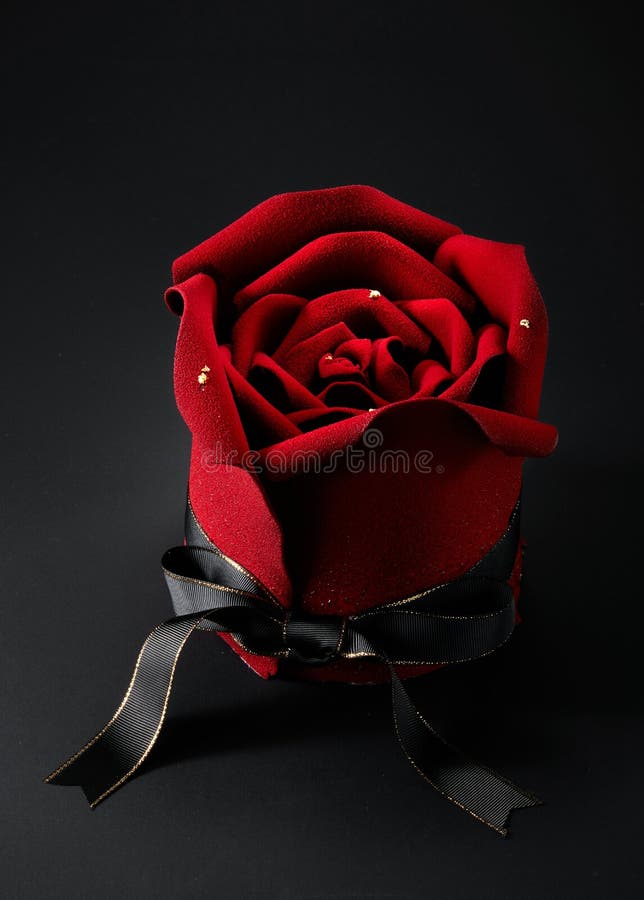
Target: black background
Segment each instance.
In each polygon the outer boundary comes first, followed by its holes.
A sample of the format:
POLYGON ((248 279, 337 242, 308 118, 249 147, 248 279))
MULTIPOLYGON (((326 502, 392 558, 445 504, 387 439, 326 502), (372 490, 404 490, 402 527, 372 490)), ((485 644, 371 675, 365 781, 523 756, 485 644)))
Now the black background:
POLYGON ((639 387, 641 294, 641 118, 635 28, 625 7, 613 3, 600 14, 587 5, 397 2, 393 3, 159 3, 119 5, 12 4, 2 18, 7 219, 2 282, 3 337, 2 698, 2 885, 8 898, 214 897, 289 900, 641 896, 641 592, 634 579, 641 555, 637 525, 642 447, 639 387), (418 703, 467 747, 546 799, 547 806, 514 814, 512 837, 504 841, 431 792, 407 765, 393 737, 386 688, 316 687, 261 682, 210 635, 195 638, 180 664, 169 724, 143 774, 91 814, 80 790, 43 787, 40 778, 107 720, 125 687, 139 642, 170 609, 159 569, 160 553, 180 540, 189 442, 172 396, 171 365, 177 322, 160 304, 172 259, 272 193, 355 182, 369 183, 482 236, 524 243, 548 305, 552 337, 541 413, 562 432, 555 456, 526 465, 524 528, 529 542, 522 625, 509 646, 490 659, 414 682, 418 703))

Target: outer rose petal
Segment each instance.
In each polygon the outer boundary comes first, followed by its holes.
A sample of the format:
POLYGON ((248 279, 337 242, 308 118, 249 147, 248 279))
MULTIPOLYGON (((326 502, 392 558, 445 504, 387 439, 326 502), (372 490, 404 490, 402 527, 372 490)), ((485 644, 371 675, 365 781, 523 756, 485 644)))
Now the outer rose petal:
MULTIPOLYGON (((281 528, 256 477, 240 467, 210 463, 193 442, 190 470, 189 494, 194 511, 206 534, 221 551, 246 568, 266 586, 283 605, 291 606, 291 593, 290 580, 284 565, 281 528)), ((275 658, 245 654, 228 635, 221 634, 222 638, 231 645, 255 672, 263 677, 276 675, 278 662, 275 658)))
MULTIPOLYGON (((358 472, 346 453, 336 458, 331 469, 306 472, 301 464, 298 472, 270 481, 270 471, 262 477, 272 504, 283 527, 285 560, 298 601, 310 612, 346 614, 400 598, 455 578, 469 569, 500 538, 519 493, 522 458, 509 456, 493 445, 470 418, 453 405, 433 400, 395 404, 371 415, 370 425, 382 435, 382 443, 369 458, 368 442, 347 441, 363 451, 364 469, 358 472), (410 463, 407 471, 384 466, 383 454, 405 452, 410 463)), ((315 439, 343 426, 347 438, 354 424, 368 416, 351 419, 308 436, 315 439)))
MULTIPOLYGON (((237 464, 249 448, 222 364, 221 351, 215 339, 213 324, 216 313, 217 290, 212 279, 205 275, 197 275, 166 293, 166 302, 181 318, 176 350, 174 372, 177 405, 193 435, 189 485, 189 493, 194 510, 206 533, 222 551, 245 567, 263 582, 283 605, 290 605, 290 581, 283 563, 281 529, 257 479, 238 465, 224 465, 219 461, 228 459, 237 464), (204 366, 209 367, 205 384, 201 387, 197 379, 204 366)), ((240 655, 260 675, 267 678, 277 672, 277 660, 267 657, 249 656, 235 646, 240 655)), ((221 635, 228 643, 235 644, 230 637, 221 635)))
POLYGON ((196 442, 203 451, 218 444, 226 455, 231 452, 241 455, 248 449, 248 444, 223 366, 214 330, 217 305, 217 289, 213 280, 205 274, 198 274, 181 284, 169 289, 165 295, 167 305, 181 317, 174 362, 174 384, 177 405, 196 442), (206 365, 209 369, 201 390, 198 379, 206 365))
POLYGON ((460 232, 459 228, 401 202, 370 186, 352 185, 329 189, 280 194, 266 200, 234 222, 175 261, 172 269, 175 282, 182 281, 199 272, 205 272, 214 276, 227 296, 306 244, 319 236, 340 231, 377 230, 385 232, 429 258, 446 238, 460 232))
MULTIPOLYGON (((434 407, 446 407, 460 412, 475 425, 492 445, 507 455, 520 457, 547 456, 555 448, 557 441, 557 431, 553 426, 539 421, 457 401, 444 401, 440 397, 420 398, 413 397, 408 400, 393 403, 382 409, 370 411, 285 441, 261 451, 260 456, 264 459, 277 449, 286 463, 304 454, 315 454, 319 456, 323 464, 349 446, 359 441, 365 430, 372 426, 380 428, 379 417, 402 407, 409 408, 409 414, 417 417, 421 424, 426 417, 432 418, 434 407)), ((285 477, 280 473, 276 473, 271 480, 285 477)))
POLYGON ((235 303, 239 309, 245 309, 259 298, 270 292, 287 292, 307 296, 318 296, 322 293, 351 287, 376 288, 393 300, 438 297, 448 298, 465 310, 474 311, 475 300, 426 258, 389 235, 378 231, 359 231, 355 232, 341 232, 323 236, 306 245, 235 294, 235 303))
POLYGON ((457 235, 444 243, 436 254, 435 261, 446 273, 464 282, 487 308, 493 320, 505 326, 508 332, 507 351, 507 367, 503 408, 508 412, 531 417, 537 417, 547 346, 547 318, 544 304, 535 281, 526 262, 524 248, 518 245, 500 243, 464 235, 457 235))
POLYGON ((558 439, 556 427, 537 420, 463 402, 454 402, 453 405, 469 415, 479 426, 490 442, 503 450, 509 455, 524 457, 546 457, 555 449, 558 439))

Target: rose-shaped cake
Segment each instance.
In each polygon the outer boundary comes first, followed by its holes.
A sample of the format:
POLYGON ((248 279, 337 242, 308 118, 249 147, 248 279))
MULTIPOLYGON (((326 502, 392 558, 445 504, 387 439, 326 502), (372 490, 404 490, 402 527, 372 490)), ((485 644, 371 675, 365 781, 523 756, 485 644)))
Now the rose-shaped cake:
POLYGON ((488 768, 476 765, 445 739, 417 711, 400 678, 490 654, 509 638, 515 623, 521 556, 518 503, 523 458, 551 452, 557 432, 536 419, 546 350, 546 318, 543 304, 520 247, 478 239, 369 187, 355 186, 275 196, 176 261, 167 303, 181 318, 175 362, 176 400, 193 436, 184 546, 168 549, 161 562, 176 614, 150 632, 141 649, 128 690, 111 720, 96 736, 45 779, 50 783, 80 784, 94 807, 122 785, 145 761, 162 729, 179 654, 196 628, 216 631, 259 675, 360 682, 390 679, 396 736, 412 765, 440 793, 502 835, 513 809, 540 804, 537 798, 488 768))
MULTIPOLYGON (((556 430, 537 420, 548 327, 544 306, 520 246, 479 239, 368 186, 352 186, 279 195, 266 201, 176 261, 166 302, 181 318, 175 362, 175 397, 194 439, 188 493, 198 521, 213 544, 253 573, 282 604, 318 614, 347 614, 405 597, 465 574, 501 536, 519 496, 523 458, 549 454, 556 442, 556 430)), ((376 661, 339 660, 318 669, 240 653, 261 676, 280 674, 322 679, 374 680, 384 673, 376 661)), ((519 557, 512 584, 518 585, 519 557)), ((424 670, 408 666, 403 675, 424 670)))

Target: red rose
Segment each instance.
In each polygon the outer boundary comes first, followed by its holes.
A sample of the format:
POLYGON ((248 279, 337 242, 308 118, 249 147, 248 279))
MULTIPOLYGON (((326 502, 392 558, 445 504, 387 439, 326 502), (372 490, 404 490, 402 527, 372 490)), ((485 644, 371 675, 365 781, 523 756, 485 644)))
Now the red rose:
POLYGON ((181 318, 175 363, 177 403, 193 435, 185 546, 168 549, 161 562, 177 616, 157 626, 144 641, 129 687, 115 715, 96 736, 45 779, 49 783, 81 785, 93 807, 124 783, 146 759, 163 725, 178 657, 195 628, 212 627, 258 674, 329 680, 371 681, 390 677, 397 738, 413 766, 443 795, 503 835, 512 809, 538 805, 539 799, 463 756, 419 715, 399 678, 491 653, 512 634, 520 568, 518 502, 523 458, 551 452, 557 432, 536 419, 547 341, 545 308, 520 248, 466 236, 453 227, 366 186, 277 195, 175 262, 167 303, 181 318))
MULTIPOLYGON (((556 430, 536 419, 548 337, 545 308, 521 247, 463 235, 459 229, 369 187, 351 186, 281 195, 269 199, 176 261, 166 303, 181 316, 175 363, 175 386, 178 405, 193 436, 189 491, 194 512, 210 540, 264 583, 284 605, 299 605, 308 612, 343 614, 397 600, 464 574, 491 548, 505 529, 519 494, 523 458, 548 454, 556 444, 556 430)), ((320 668, 278 662, 285 675, 369 681, 381 675, 380 663, 339 660, 320 668)), ((277 673, 278 660, 235 650, 263 677, 277 673)))

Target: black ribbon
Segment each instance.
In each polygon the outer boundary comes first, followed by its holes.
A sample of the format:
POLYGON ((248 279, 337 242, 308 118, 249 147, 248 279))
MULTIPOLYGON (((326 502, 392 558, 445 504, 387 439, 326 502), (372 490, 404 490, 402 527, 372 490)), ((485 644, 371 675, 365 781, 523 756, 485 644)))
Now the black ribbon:
POLYGON ((413 596, 348 617, 313 615, 285 608, 247 570, 220 552, 207 538, 188 503, 186 522, 187 545, 167 550, 161 562, 177 616, 155 627, 143 644, 127 692, 108 724, 90 741, 44 780, 49 783, 81 786, 92 808, 114 792, 142 765, 152 749, 163 725, 178 657, 193 631, 204 628, 231 635, 242 648, 253 654, 286 658, 310 665, 323 665, 336 658, 371 657, 387 665, 391 678, 393 711, 397 737, 411 764, 438 792, 502 835, 507 835, 507 821, 513 809, 541 804, 538 799, 491 770, 472 761, 442 738, 416 709, 395 669, 396 665, 457 663, 479 658, 493 652, 511 636, 515 620, 513 595, 508 583, 519 541, 519 512, 518 505, 502 538, 464 577, 413 596))

